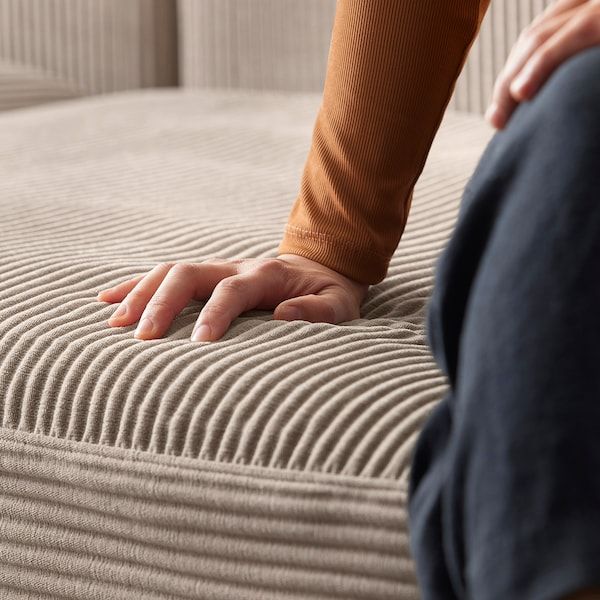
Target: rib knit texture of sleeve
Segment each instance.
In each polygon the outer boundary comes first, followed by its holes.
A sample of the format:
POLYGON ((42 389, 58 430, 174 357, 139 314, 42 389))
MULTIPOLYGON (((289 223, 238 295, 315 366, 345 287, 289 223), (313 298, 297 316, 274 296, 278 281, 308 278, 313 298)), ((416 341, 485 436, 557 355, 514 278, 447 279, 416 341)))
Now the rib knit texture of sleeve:
POLYGON ((278 254, 293 253, 314 260, 361 283, 374 284, 384 279, 408 218, 414 185, 419 177, 456 82, 489 4, 489 0, 338 0, 333 29, 323 96, 314 127, 311 145, 302 176, 300 191, 293 206, 278 250, 278 254))

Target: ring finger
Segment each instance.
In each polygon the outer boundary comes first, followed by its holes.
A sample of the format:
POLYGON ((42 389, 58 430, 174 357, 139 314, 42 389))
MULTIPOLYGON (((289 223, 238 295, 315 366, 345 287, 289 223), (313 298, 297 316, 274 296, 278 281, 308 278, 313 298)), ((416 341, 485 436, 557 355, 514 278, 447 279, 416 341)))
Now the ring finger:
POLYGON ((168 330, 176 315, 183 310, 191 299, 195 296, 195 291, 197 284, 198 269, 194 265, 182 263, 170 269, 147 304, 140 318, 140 322, 135 332, 134 336, 139 339, 150 339, 160 337, 168 330))

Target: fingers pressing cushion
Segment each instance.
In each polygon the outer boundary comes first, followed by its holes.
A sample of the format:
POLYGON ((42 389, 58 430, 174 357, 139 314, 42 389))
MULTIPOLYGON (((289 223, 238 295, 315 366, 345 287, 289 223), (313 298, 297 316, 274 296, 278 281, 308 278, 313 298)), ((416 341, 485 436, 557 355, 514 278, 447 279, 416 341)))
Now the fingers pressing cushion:
POLYGON ((140 321, 133 336, 139 339, 150 339, 163 336, 170 326, 175 318, 194 296, 198 274, 198 265, 179 263, 170 269, 147 303, 140 317, 140 321))
POLYGON ((129 325, 138 320, 144 309, 170 269, 174 266, 172 263, 162 263, 156 266, 141 279, 125 297, 118 308, 108 322, 109 326, 124 326, 129 325))
POLYGON ((215 286, 211 296, 203 308, 198 318, 192 334, 192 341, 213 341, 222 337, 229 327, 232 321, 242 313, 258 306, 262 303, 267 280, 255 271, 231 276, 224 278, 215 286), (210 330, 200 330, 201 325, 207 325, 210 330))
POLYGON ((99 291, 97 297, 97 301, 112 302, 120 302, 135 286, 140 281, 145 277, 145 274, 125 281, 113 287, 104 289, 99 291))

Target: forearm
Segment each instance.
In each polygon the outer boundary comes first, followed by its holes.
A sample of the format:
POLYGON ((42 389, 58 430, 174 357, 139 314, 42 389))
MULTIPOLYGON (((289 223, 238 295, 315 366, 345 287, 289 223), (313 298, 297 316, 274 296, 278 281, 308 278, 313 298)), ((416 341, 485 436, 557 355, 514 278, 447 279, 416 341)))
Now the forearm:
POLYGON ((377 283, 385 277, 389 261, 397 246, 405 226, 414 185, 421 171, 469 48, 476 35, 489 0, 338 0, 322 103, 314 127, 312 143, 302 177, 300 192, 293 206, 279 249, 279 253, 299 253, 363 283, 377 283))

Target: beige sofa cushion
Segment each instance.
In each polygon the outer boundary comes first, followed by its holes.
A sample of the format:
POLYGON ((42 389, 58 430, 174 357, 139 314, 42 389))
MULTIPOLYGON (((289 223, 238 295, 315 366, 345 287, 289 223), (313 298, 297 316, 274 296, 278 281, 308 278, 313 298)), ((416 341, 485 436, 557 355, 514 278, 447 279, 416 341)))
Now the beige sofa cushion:
MULTIPOLYGON (((336 5, 336 0, 186 0, 178 0, 181 83, 189 87, 250 88, 322 92, 336 5)), ((451 109, 480 113, 485 112, 495 80, 521 30, 553 0, 493 0, 459 79, 450 104, 451 109)))
POLYGON ((273 257, 298 186, 320 100, 319 94, 191 91, 136 92, 44 106, 0 114, 0 499, 0 598, 62 598, 295 600, 349 598, 371 600, 419 598, 407 535, 406 497, 411 451, 422 422, 447 389, 425 343, 423 321, 437 257, 453 226, 463 188, 491 132, 478 117, 448 113, 417 187, 408 224, 384 281, 371 287, 359 319, 339 324, 275 321, 269 311, 251 310, 239 316, 221 341, 193 344, 188 338, 204 301, 185 307, 163 339, 145 342, 133 339, 134 326, 113 330, 105 324, 114 307, 95 301, 96 291, 166 261, 199 261, 208 257, 273 257))

